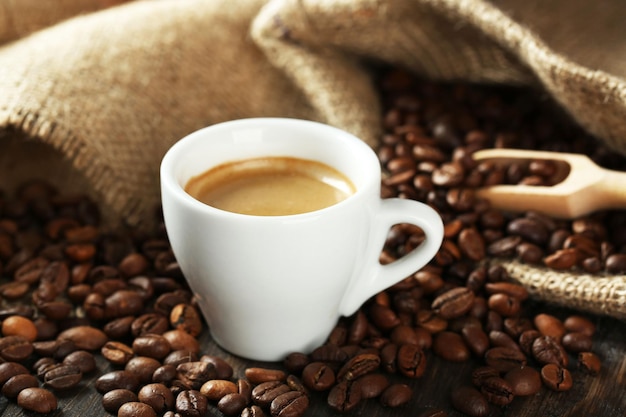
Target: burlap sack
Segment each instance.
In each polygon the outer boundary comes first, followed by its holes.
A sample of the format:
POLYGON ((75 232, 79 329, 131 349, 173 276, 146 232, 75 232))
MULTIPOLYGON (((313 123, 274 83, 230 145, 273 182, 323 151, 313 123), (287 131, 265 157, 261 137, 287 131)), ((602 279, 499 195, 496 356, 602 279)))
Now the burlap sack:
MULTIPOLYGON (((622 25, 626 4, 618 0, 591 2, 584 0, 506 0, 502 1, 464 0, 167 0, 137 1, 93 12, 113 2, 80 0, 58 1, 45 22, 35 16, 46 15, 44 2, 30 0, 26 12, 24 0, 0 0, 0 29, 5 43, 0 50, 0 167, 4 167, 0 186, 7 188, 31 176, 45 176, 65 188, 87 191, 104 206, 107 222, 146 227, 159 200, 158 167, 164 152, 179 138, 200 127, 230 119, 257 116, 297 117, 323 121, 353 132, 374 146, 379 135, 380 107, 367 66, 372 60, 404 67, 424 76, 437 79, 532 85, 552 95, 583 126, 617 151, 626 153, 625 92, 626 59, 621 59, 626 46, 626 25, 622 25)), ((509 262, 505 266, 539 298, 590 311, 619 316, 624 315, 624 277, 593 277, 583 280, 571 274, 545 281, 546 271, 509 262)))

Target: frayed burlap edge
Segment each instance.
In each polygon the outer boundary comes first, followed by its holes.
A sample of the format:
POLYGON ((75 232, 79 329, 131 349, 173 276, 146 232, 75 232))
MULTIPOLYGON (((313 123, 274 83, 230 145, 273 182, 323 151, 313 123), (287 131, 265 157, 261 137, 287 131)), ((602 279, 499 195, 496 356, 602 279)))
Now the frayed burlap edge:
POLYGON ((512 280, 524 286, 534 298, 557 305, 595 314, 612 316, 623 320, 626 319, 626 275, 590 275, 585 273, 572 271, 558 271, 543 267, 530 266, 515 260, 493 259, 490 264, 499 264, 506 269, 512 280))

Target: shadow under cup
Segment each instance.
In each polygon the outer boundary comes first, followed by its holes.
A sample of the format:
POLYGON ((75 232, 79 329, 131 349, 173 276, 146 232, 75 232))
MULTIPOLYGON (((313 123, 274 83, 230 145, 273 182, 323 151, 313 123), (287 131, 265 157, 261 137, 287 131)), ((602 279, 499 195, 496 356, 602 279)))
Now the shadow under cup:
MULTIPOLYGON (((378 258, 389 228, 395 220, 386 218, 384 227, 373 227, 381 213, 380 184, 380 164, 374 151, 359 139, 341 130, 319 123, 293 119, 261 118, 239 120, 216 125, 197 131, 182 139, 167 152, 161 164, 162 203, 166 228, 174 254, 206 320, 213 338, 222 347, 234 354, 254 360, 277 361, 294 351, 309 352, 324 342, 340 316, 353 314, 367 298, 409 275, 428 261, 437 249, 429 248, 421 264, 402 276, 372 285, 380 268, 378 258), (254 157, 292 157, 319 161, 334 168, 351 180, 357 191, 345 200, 317 211, 285 216, 260 216, 237 214, 217 209, 200 202, 185 192, 185 185, 193 177, 223 163, 254 157)), ((436 236, 429 244, 438 246, 441 239, 436 236)), ((436 215, 429 222, 442 222, 436 215)))

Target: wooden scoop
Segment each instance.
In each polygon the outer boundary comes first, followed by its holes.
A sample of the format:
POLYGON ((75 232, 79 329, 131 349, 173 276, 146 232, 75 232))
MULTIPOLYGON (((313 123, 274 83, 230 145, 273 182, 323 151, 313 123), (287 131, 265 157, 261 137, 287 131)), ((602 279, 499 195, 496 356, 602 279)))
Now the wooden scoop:
POLYGON ((626 208, 626 172, 613 171, 598 166, 585 155, 543 151, 535 151, 508 149, 488 149, 475 152, 473 156, 476 161, 490 161, 497 164, 507 165, 514 161, 543 159, 555 161, 562 171, 564 179, 555 185, 549 186, 519 185, 499 185, 484 187, 477 190, 477 196, 489 200, 493 207, 508 211, 537 211, 553 217, 572 219, 603 209, 611 209, 626 208))

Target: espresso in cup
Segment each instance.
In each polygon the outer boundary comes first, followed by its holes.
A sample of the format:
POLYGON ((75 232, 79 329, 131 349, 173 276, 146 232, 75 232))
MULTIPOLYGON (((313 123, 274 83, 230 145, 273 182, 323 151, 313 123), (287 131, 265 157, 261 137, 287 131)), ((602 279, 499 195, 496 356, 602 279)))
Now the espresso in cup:
POLYGON ((262 216, 279 216, 305 213, 331 206, 344 200, 355 192, 355 187, 347 177, 337 170, 321 162, 293 157, 262 157, 228 162, 214 167, 190 179, 185 186, 185 191, 198 200, 213 207, 235 213, 262 216))

